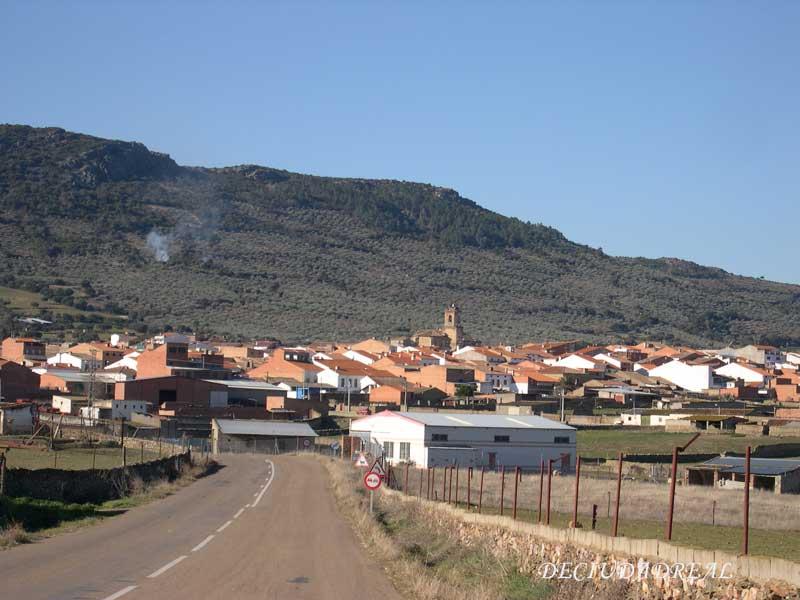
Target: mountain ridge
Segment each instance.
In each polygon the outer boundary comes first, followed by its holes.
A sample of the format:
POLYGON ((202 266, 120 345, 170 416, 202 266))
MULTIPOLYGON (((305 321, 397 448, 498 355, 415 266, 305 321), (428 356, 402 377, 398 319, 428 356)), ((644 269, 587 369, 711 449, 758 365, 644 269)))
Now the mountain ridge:
POLYGON ((468 332, 487 341, 512 341, 548 337, 579 337, 592 340, 644 337, 698 343, 751 341, 800 344, 800 324, 794 314, 800 304, 800 286, 759 280, 669 257, 654 259, 608 256, 598 250, 570 241, 557 229, 494 213, 448 188, 414 182, 308 175, 252 164, 210 168, 178 165, 168 154, 150 151, 144 144, 88 136, 55 128, 0 125, 0 264, 4 268, 0 286, 38 287, 52 294, 56 278, 74 287, 85 281, 97 295, 88 297, 88 307, 120 309, 130 315, 130 326, 156 328, 172 325, 237 336, 273 336, 295 340, 401 334, 440 323, 440 308, 454 300, 461 302, 468 332))

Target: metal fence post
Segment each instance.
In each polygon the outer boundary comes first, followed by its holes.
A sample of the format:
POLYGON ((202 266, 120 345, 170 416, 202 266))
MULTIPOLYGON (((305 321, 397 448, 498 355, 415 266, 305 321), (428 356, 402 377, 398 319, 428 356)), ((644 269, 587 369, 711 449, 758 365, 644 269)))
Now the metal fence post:
POLYGON ((742 552, 744 556, 749 554, 749 518, 750 496, 751 462, 751 446, 746 447, 745 460, 744 503, 743 536, 742 552))
POLYGON ((541 523, 542 521, 543 492, 544 478, 544 463, 543 459, 540 459, 540 481, 539 490, 538 509, 537 522, 541 523))
POLYGON ((450 476, 449 474, 448 492, 448 496, 447 501, 449 505, 452 501, 453 476, 454 467, 452 464, 449 468, 450 476))
POLYGON ((471 481, 472 477, 473 467, 468 467, 467 480, 467 507, 469 511, 471 508, 471 481))
POLYGON ((513 519, 517 520, 517 510, 518 490, 518 486, 521 476, 520 466, 517 466, 515 470, 514 498, 513 499, 513 519))
POLYGON ((577 529, 578 519, 578 504, 579 494, 580 474, 581 460, 580 456, 576 456, 576 475, 575 488, 574 499, 573 516, 572 527, 577 529))
POLYGON ((447 475, 447 471, 448 469, 446 465, 444 468, 443 474, 442 487, 442 502, 446 501, 446 493, 447 475))
POLYGON ((455 466, 456 473, 455 494, 455 506, 458 507, 459 484, 459 469, 457 463, 455 466))
POLYGON ((409 463, 406 463, 405 466, 404 488, 404 494, 408 495, 408 489, 409 467, 409 463))
POLYGON ((615 514, 614 516, 612 537, 616 537, 618 533, 619 518, 620 500, 621 491, 622 469, 623 453, 619 451, 618 464, 617 484, 616 493, 615 514))
POLYGON ((480 484, 479 491, 478 512, 480 515, 482 508, 482 499, 484 483, 485 466, 482 466, 481 471, 480 484))
POLYGON ((505 477, 505 464, 501 468, 501 482, 500 505, 500 515, 503 516, 504 514, 504 499, 505 477))
POLYGON ((669 493, 669 499, 667 519, 665 540, 670 541, 672 538, 673 526, 674 504, 677 473, 678 448, 677 446, 673 448, 671 468, 671 473, 669 493))
POLYGON ((418 496, 421 500, 422 497, 423 481, 423 471, 424 470, 420 469, 419 486, 418 496))
POLYGON ((551 510, 551 499, 552 477, 552 467, 554 460, 552 459, 548 459, 548 485, 547 492, 546 515, 546 524, 549 525, 550 524, 551 510))

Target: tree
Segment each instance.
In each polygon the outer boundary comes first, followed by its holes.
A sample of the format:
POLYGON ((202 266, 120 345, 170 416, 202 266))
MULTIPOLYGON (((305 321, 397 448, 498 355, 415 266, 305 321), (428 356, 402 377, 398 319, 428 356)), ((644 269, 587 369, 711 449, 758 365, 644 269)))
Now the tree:
POLYGON ((456 396, 460 398, 464 398, 471 397, 473 393, 473 386, 465 384, 456 384, 456 396))

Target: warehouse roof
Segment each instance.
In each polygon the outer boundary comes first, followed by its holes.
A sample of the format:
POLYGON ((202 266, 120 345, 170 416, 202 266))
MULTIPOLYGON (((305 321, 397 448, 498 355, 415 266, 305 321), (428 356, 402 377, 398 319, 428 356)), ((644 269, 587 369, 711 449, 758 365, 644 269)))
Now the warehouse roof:
MULTIPOLYGON (((800 459, 782 459, 760 458, 751 458, 751 474, 758 475, 775 476, 800 469, 800 459)), ((717 470, 727 473, 745 474, 745 459, 742 457, 737 457, 719 456, 711 459, 694 467, 688 467, 692 469, 717 470)))
POLYGON ((222 433, 230 435, 236 435, 301 437, 317 437, 317 435, 311 427, 305 423, 267 421, 261 420, 227 419, 214 419, 222 433))
POLYGON ((525 429, 541 429, 574 430, 575 428, 553 420, 538 416, 520 415, 476 414, 410 412, 383 411, 365 419, 383 416, 395 416, 399 418, 406 418, 428 426, 437 427, 462 427, 485 428, 525 429))
POLYGON ((229 388, 240 389, 275 391, 284 391, 283 389, 276 385, 264 381, 241 379, 220 380, 218 379, 205 379, 205 381, 225 386, 229 388))

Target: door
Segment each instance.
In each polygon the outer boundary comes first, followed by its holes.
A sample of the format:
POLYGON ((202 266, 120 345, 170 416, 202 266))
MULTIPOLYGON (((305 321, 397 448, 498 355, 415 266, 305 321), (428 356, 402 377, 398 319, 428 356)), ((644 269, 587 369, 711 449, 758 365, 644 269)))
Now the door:
POLYGON ((496 452, 489 452, 488 454, 489 464, 489 468, 491 469, 495 469, 496 467, 496 452))

